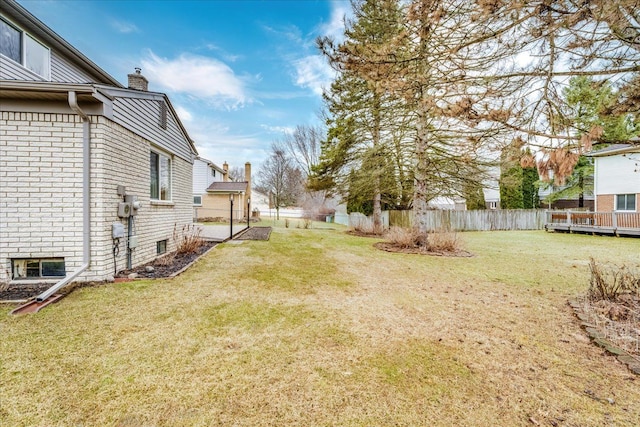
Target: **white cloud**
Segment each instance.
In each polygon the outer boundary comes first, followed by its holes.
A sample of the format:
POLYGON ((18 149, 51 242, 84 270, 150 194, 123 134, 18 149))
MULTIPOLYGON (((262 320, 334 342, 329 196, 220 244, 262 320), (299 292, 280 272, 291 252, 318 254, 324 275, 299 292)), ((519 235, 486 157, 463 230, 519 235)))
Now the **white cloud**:
MULTIPOLYGON (((294 69, 294 76, 295 84, 300 87, 311 89, 315 95, 321 96, 324 88, 328 88, 337 75, 322 55, 317 54, 315 55, 310 55, 291 61, 294 69)), ((317 33, 322 37, 327 36, 339 43, 344 39, 344 18, 352 15, 351 5, 350 2, 338 1, 331 2, 331 16, 329 21, 322 24, 317 27, 317 33)), ((315 43, 309 45, 313 45, 315 51, 315 43)))
POLYGON ((319 55, 310 55, 297 60, 292 63, 295 69, 295 84, 301 87, 309 88, 317 95, 321 96, 324 88, 328 88, 335 77, 335 73, 331 68, 323 57, 319 55))
POLYGON ((111 20, 110 24, 117 32, 127 34, 132 33, 136 33, 140 31, 136 25, 132 23, 124 21, 115 20, 111 20))
POLYGON ((270 133, 283 134, 292 134, 295 130, 295 128, 290 126, 273 126, 262 124, 261 127, 270 133))
POLYGON ((191 123, 193 120, 193 116, 190 111, 185 108, 182 106, 176 106, 175 109, 180 119, 184 124, 191 123))
POLYGON ((150 81, 151 85, 158 85, 162 88, 172 92, 186 94, 195 98, 201 99, 214 106, 229 109, 234 109, 242 106, 250 101, 245 89, 245 82, 235 74, 231 68, 222 62, 212 58, 189 54, 183 54, 173 59, 162 58, 149 51, 148 57, 142 61, 143 72, 150 81))
POLYGON ((320 33, 324 36, 328 36, 338 42, 342 41, 344 38, 344 23, 345 15, 347 18, 353 15, 350 2, 338 1, 333 1, 331 5, 332 8, 330 21, 320 26, 320 33))

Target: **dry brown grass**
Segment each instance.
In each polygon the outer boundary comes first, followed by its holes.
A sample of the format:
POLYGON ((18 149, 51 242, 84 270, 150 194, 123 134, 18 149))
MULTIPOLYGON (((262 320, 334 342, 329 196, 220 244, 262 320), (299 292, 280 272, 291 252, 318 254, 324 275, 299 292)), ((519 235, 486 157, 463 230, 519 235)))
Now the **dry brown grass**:
POLYGON ((587 259, 596 253, 601 260, 636 263, 637 240, 526 232, 465 233, 465 243, 475 258, 426 257, 377 251, 370 240, 320 228, 309 229, 274 228, 271 240, 221 245, 177 279, 162 281, 138 281, 81 289, 34 316, 7 317, 10 307, 0 308, 0 425, 57 426, 276 426, 550 426, 635 426, 640 418, 640 386, 628 369, 588 341, 565 301, 587 291, 589 276, 587 259))

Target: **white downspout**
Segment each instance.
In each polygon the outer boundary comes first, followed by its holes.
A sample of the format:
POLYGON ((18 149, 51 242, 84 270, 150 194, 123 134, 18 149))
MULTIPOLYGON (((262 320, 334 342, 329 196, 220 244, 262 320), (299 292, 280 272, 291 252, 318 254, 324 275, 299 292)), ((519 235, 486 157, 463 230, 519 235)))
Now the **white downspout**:
POLYGON ((44 301, 60 289, 70 283, 89 267, 90 263, 90 234, 91 230, 90 223, 90 173, 91 155, 90 145, 91 141, 90 134, 91 129, 90 124, 90 118, 78 105, 76 92, 70 91, 68 94, 68 103, 70 107, 83 121, 83 258, 82 265, 75 271, 47 290, 36 297, 36 301, 44 301))

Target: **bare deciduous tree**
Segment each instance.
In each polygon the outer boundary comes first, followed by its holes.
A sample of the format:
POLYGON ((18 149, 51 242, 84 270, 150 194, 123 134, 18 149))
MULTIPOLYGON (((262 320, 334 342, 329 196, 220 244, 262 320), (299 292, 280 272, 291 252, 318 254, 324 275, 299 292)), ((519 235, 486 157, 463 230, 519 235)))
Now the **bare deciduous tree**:
POLYGON ((243 168, 239 166, 234 166, 229 169, 228 176, 229 180, 233 182, 240 182, 247 181, 244 176, 245 172, 244 168, 243 168))
POLYGON ((292 206, 296 204, 303 189, 303 180, 302 173, 299 168, 295 167, 290 157, 288 157, 284 148, 276 143, 271 146, 271 152, 268 158, 263 163, 258 172, 256 189, 261 192, 269 196, 270 205, 276 209, 276 219, 279 219, 279 212, 281 207, 292 206))

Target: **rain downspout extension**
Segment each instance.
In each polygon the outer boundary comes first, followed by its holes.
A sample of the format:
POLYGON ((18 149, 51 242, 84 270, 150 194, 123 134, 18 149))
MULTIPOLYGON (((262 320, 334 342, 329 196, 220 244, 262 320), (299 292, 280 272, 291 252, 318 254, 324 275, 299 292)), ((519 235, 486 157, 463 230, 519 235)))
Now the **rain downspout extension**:
POLYGON ((90 141, 90 117, 78 106, 76 92, 70 91, 68 94, 68 103, 70 107, 83 121, 83 263, 77 270, 63 279, 47 290, 36 297, 36 301, 44 301, 60 289, 70 283, 89 267, 90 263, 90 164, 91 160, 90 141))

